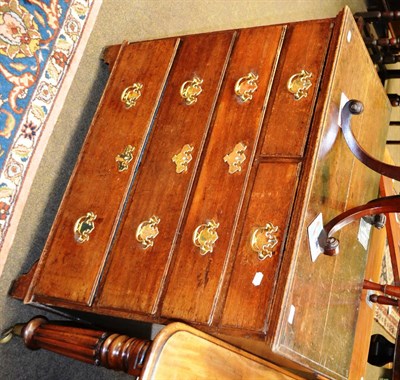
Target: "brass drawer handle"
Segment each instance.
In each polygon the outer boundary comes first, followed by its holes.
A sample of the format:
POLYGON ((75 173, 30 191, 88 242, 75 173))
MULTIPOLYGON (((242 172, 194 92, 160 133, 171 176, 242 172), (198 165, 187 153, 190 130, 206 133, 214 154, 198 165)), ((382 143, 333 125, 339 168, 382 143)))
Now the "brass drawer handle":
POLYGON ((236 144, 232 152, 224 156, 223 160, 229 165, 229 174, 233 174, 236 172, 240 172, 242 169, 241 164, 245 161, 246 157, 244 153, 244 152, 247 148, 247 147, 244 143, 240 142, 240 143, 236 144))
POLYGON ((133 85, 128 87, 122 92, 121 96, 121 100, 125 105, 127 109, 128 109, 136 105, 137 100, 139 99, 141 95, 141 91, 143 87, 144 86, 140 83, 134 83, 133 85))
POLYGON ((308 96, 307 90, 311 87, 312 83, 310 79, 312 76, 312 74, 305 70, 303 70, 299 73, 294 74, 290 77, 287 83, 287 88, 289 92, 293 94, 296 101, 300 100, 308 96))
POLYGON ((149 220, 143 222, 137 227, 136 234, 136 238, 138 242, 142 244, 143 248, 146 249, 154 245, 154 240, 159 233, 158 227, 157 226, 160 222, 160 218, 156 216, 152 216, 149 220))
POLYGON ((187 105, 191 105, 197 102, 197 97, 201 94, 202 90, 201 84, 203 83, 203 80, 197 76, 194 76, 192 80, 185 81, 182 85, 180 89, 180 94, 183 99, 185 99, 187 105))
POLYGON ((247 102, 251 100, 253 96, 253 93, 257 90, 258 86, 256 82, 259 78, 257 74, 250 72, 245 76, 238 79, 235 85, 234 89, 235 93, 243 102, 247 102))
POLYGON ((117 167, 119 172, 121 172, 127 170, 129 166, 128 164, 132 161, 133 157, 133 153, 135 149, 135 147, 129 145, 125 147, 124 151, 116 156, 115 159, 117 163, 117 167))
POLYGON ((255 230, 252 235, 251 240, 251 246, 253 250, 258 254, 258 258, 261 260, 272 257, 274 253, 274 249, 278 243, 278 238, 277 240, 276 234, 278 231, 278 227, 273 225, 272 223, 267 223, 264 227, 260 227, 255 230))
POLYGON ((210 220, 207 224, 202 224, 198 226, 195 230, 193 234, 193 238, 192 239, 195 246, 200 248, 200 254, 203 255, 213 252, 214 245, 218 237, 216 230, 219 226, 219 223, 215 222, 214 220, 210 220))
POLYGON ((92 212, 88 212, 85 216, 80 217, 75 223, 74 228, 74 235, 75 241, 79 243, 83 243, 89 240, 89 236, 94 229, 95 228, 94 221, 97 217, 97 215, 92 212))
POLYGON ((191 160, 192 160, 192 156, 191 153, 194 149, 191 145, 187 144, 185 144, 179 153, 173 156, 172 159, 176 166, 176 173, 180 173, 185 172, 188 170, 188 165, 191 160))

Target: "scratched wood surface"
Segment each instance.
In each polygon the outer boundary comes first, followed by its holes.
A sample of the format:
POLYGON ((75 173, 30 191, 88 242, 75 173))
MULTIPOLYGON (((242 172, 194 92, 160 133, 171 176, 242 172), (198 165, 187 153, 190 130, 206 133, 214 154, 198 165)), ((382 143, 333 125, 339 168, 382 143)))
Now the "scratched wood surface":
POLYGON ((175 259, 162 305, 161 315, 170 318, 176 318, 203 323, 208 323, 212 319, 214 302, 218 301, 219 289, 227 262, 232 255, 231 244, 235 232, 237 214, 240 210, 242 199, 247 183, 247 174, 250 170, 264 115, 264 106, 269 94, 275 68, 275 63, 280 53, 280 43, 284 29, 281 25, 242 30, 239 35, 233 51, 211 133, 210 140, 206 150, 198 181, 188 213, 187 220, 183 226, 180 239, 175 250, 175 259), (218 237, 213 252, 205 255, 200 255, 200 249, 193 244, 192 234, 198 226, 208 223, 211 219, 220 225, 217 230, 218 237), (242 77, 246 76, 250 71, 258 75, 258 88, 250 102, 243 102, 234 92, 235 83, 242 77), (223 157, 232 152, 239 142, 247 147, 244 153, 246 158, 241 165, 241 170, 230 174, 228 164, 223 157))
POLYGON ((321 132, 314 145, 318 147, 316 165, 312 170, 312 178, 309 182, 304 204, 306 209, 301 225, 299 239, 293 242, 295 253, 286 290, 286 297, 280 317, 279 333, 274 337, 277 350, 305 365, 318 369, 334 378, 347 378, 351 360, 356 325, 367 256, 367 251, 358 239, 360 223, 353 223, 336 235, 340 241, 340 254, 336 257, 321 256, 312 264, 308 245, 307 228, 320 212, 325 222, 345 210, 365 203, 377 197, 379 188, 379 175, 373 172, 353 157, 342 136, 338 125, 339 109, 343 94, 349 99, 357 99, 362 101, 365 109, 361 115, 352 119, 353 132, 363 147, 379 159, 383 159, 385 141, 390 113, 388 101, 350 12, 346 12, 339 36, 339 45, 332 62, 333 66, 333 75, 322 84, 321 92, 328 91, 327 98, 321 120, 321 132))
POLYGON ((123 221, 110 255, 110 262, 106 269, 96 306, 106 308, 152 313, 157 306, 171 259, 177 234, 179 230, 185 207, 197 169, 222 81, 225 75, 226 65, 234 38, 233 32, 200 35, 183 38, 168 81, 165 91, 141 165, 135 180, 123 221), (153 246, 146 248, 136 240, 135 231, 142 222, 149 220, 154 215, 160 220, 157 226, 159 233, 154 239, 153 246), (180 88, 185 81, 192 80, 195 74, 203 80, 201 86, 203 90, 194 104, 188 106, 180 94, 180 88), (190 145, 193 149, 190 153, 192 157, 185 172, 177 173, 172 158, 181 151, 185 145, 190 145))
POLYGON ((39 300, 43 297, 50 297, 78 303, 90 304, 97 281, 102 271, 108 248, 122 210, 129 184, 137 166, 165 81, 165 75, 174 56, 176 40, 172 39, 159 42, 149 42, 138 45, 127 45, 123 47, 117 59, 121 62, 117 69, 113 71, 89 131, 53 226, 35 275, 32 299, 39 300), (74 226, 77 220, 91 211, 97 216, 94 229, 87 242, 80 244, 74 238, 74 226), (153 81, 144 83, 143 96, 138 101, 138 107, 127 108, 121 100, 121 95, 124 89, 136 82, 141 83, 148 77, 152 77, 153 81), (133 159, 128 169, 122 172, 118 171, 116 160, 117 155, 124 151, 127 144, 135 147, 133 159))
POLYGON ((280 368, 272 363, 259 358, 189 326, 179 323, 173 323, 165 328, 157 335, 152 344, 152 349, 145 362, 140 378, 144 380, 157 379, 216 379, 221 380, 260 379, 279 380, 302 379, 302 377, 295 375, 284 369, 280 368))

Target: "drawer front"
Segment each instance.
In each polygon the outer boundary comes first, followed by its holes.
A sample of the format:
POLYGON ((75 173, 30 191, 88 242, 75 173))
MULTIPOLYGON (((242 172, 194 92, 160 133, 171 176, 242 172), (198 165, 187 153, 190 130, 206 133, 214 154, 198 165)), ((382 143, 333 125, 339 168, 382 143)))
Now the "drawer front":
POLYGON ((102 268, 111 237, 116 226, 115 221, 120 214, 129 183, 133 175, 164 86, 167 74, 176 51, 176 39, 163 40, 123 46, 118 57, 74 170, 40 262, 38 274, 35 280, 34 299, 40 299, 42 295, 54 298, 88 304, 102 268), (127 97, 137 104, 129 106, 121 100, 124 90, 127 97))
POLYGON ((291 25, 288 28, 281 57, 278 68, 272 96, 273 100, 265 118, 265 126, 266 132, 261 151, 262 155, 295 156, 302 156, 304 151, 322 73, 331 35, 331 21, 324 20, 316 22, 307 22, 291 25))
POLYGON ((225 327, 231 327, 260 332, 265 331, 269 307, 272 301, 278 272, 278 268, 284 249, 288 225, 296 191, 299 167, 299 163, 274 163, 261 163, 258 168, 248 207, 245 218, 237 254, 229 284, 229 288, 223 312, 221 325, 225 327))
POLYGON ((144 158, 133 187, 127 211, 121 226, 121 231, 111 252, 110 264, 106 271, 97 302, 98 307, 149 313, 154 312, 169 263, 177 229, 181 221, 183 209, 193 180, 222 81, 231 52, 235 32, 199 35, 183 38, 171 74, 144 158), (180 90, 185 82, 184 89, 188 86, 201 87, 201 91, 194 102, 181 96, 180 90), (192 81, 194 76, 198 77, 203 83, 186 82, 192 81))
POLYGON ((263 118, 263 113, 272 81, 276 62, 279 55, 281 42, 285 28, 280 26, 244 30, 240 32, 230 63, 218 107, 209 143, 206 150, 198 181, 183 229, 175 251, 175 260, 162 306, 161 315, 165 317, 184 319, 206 324, 211 318, 214 300, 219 290, 220 281, 226 262, 229 258, 230 247, 236 224, 237 213, 241 203, 263 118), (255 89, 253 79, 258 86, 257 91, 241 94, 242 86, 247 90, 255 89))

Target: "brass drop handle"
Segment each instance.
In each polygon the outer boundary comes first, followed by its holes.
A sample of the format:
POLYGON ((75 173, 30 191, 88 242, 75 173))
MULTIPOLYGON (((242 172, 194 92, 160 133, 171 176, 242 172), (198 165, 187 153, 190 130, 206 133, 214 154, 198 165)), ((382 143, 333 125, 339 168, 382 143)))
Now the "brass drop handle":
POLYGON ((117 163, 117 168, 119 172, 121 172, 125 171, 129 168, 129 164, 133 159, 133 153, 135 149, 135 147, 130 145, 127 145, 122 152, 118 154, 115 158, 115 160, 117 163))
POLYGON ((135 106, 137 101, 141 96, 142 95, 141 91, 143 87, 144 86, 140 83, 134 83, 133 85, 126 88, 124 90, 121 95, 121 101, 126 105, 124 106, 128 109, 135 106))
POLYGON ((89 240, 89 236, 93 231, 95 227, 94 221, 97 217, 98 216, 91 211, 85 215, 79 218, 78 219, 75 223, 73 228, 75 241, 81 244, 89 240))
POLYGON ((294 95, 294 100, 298 101, 308 96, 307 90, 311 87, 312 83, 311 81, 312 73, 305 70, 301 70, 301 72, 295 74, 290 77, 287 83, 287 87, 288 91, 294 95))
POLYGON ((275 248, 278 243, 277 232, 278 234, 278 227, 273 225, 272 223, 268 223, 263 227, 256 228, 252 234, 250 242, 252 250, 257 253, 258 258, 261 260, 272 257, 275 253, 275 248))
POLYGON ((180 94, 183 99, 185 99, 185 101, 187 105, 191 105, 197 102, 197 97, 201 94, 203 90, 201 86, 203 82, 203 80, 197 76, 194 76, 192 80, 185 81, 181 86, 180 90, 180 94))
POLYGON ((141 243, 143 248, 146 249, 154 245, 154 239, 158 236, 159 232, 158 225, 160 222, 160 218, 154 215, 148 220, 146 220, 140 223, 136 231, 136 240, 141 243))
POLYGON ((132 85, 133 86, 128 86, 123 92, 122 90, 121 98, 121 102, 123 102, 124 103, 126 108, 128 109, 135 106, 137 101, 142 95, 142 90, 143 86, 142 84, 137 82, 132 85))
POLYGON ((245 160, 247 156, 243 153, 247 148, 247 147, 244 143, 240 142, 240 143, 236 144, 232 152, 224 156, 223 160, 228 164, 229 168, 228 172, 230 173, 228 174, 233 174, 242 170, 242 164, 245 160))
POLYGON ((217 229, 220 224, 213 220, 209 220, 206 224, 202 224, 198 226, 195 230, 193 234, 192 241, 196 247, 200 248, 200 254, 205 255, 208 253, 212 253, 214 248, 215 243, 218 238, 217 229))
POLYGON ((195 148, 188 144, 185 144, 182 148, 180 152, 172 157, 172 161, 175 163, 176 167, 176 173, 180 174, 181 173, 187 172, 188 168, 188 164, 191 162, 192 158, 193 158, 191 153, 194 149, 195 148))
POLYGON ((236 83, 235 84, 234 90, 236 95, 244 102, 249 102, 253 97, 254 92, 256 91, 258 87, 257 82, 259 78, 257 74, 251 72, 246 75, 238 79, 236 83))

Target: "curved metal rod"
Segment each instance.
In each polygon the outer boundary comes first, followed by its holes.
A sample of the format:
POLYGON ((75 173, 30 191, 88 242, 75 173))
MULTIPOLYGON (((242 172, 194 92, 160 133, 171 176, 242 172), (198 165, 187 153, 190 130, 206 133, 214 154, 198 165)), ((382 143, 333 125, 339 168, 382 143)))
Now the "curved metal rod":
POLYGON ((360 115, 363 111, 363 104, 357 100, 349 100, 344 106, 341 114, 342 122, 342 126, 341 126, 344 138, 349 148, 356 158, 360 160, 364 164, 373 170, 383 175, 394 179, 400 181, 400 166, 395 166, 379 161, 367 153, 359 144, 351 131, 350 120, 352 115, 360 115))
POLYGON ((323 249, 325 254, 331 256, 337 255, 339 252, 339 241, 335 238, 332 235, 348 224, 356 220, 366 216, 391 213, 400 212, 400 198, 399 194, 394 196, 383 197, 371 201, 366 204, 352 208, 340 214, 327 223, 324 228, 319 237, 319 244, 323 249))

